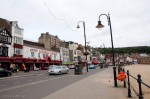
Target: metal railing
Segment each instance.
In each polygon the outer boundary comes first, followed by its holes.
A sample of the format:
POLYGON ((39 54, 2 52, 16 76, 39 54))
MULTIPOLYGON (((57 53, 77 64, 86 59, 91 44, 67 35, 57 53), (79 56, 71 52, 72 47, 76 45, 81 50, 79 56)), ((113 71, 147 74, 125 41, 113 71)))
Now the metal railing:
POLYGON ((133 76, 129 73, 129 70, 127 70, 127 72, 125 72, 125 70, 123 67, 122 69, 119 65, 118 70, 118 74, 120 71, 124 71, 122 72, 126 73, 126 76, 127 74, 127 80, 124 80, 124 87, 126 87, 126 83, 127 81, 128 89, 128 97, 131 98, 132 97, 131 92, 131 87, 133 87, 132 88, 135 92, 135 88, 134 90, 133 86, 131 86, 131 85, 130 78, 131 77, 136 80, 137 80, 138 84, 138 89, 139 89, 137 93, 137 94, 139 98, 140 99, 144 99, 143 93, 142 90, 142 85, 141 87, 142 84, 148 88, 150 88, 150 86, 142 81, 140 73, 139 75, 138 73, 137 78, 133 76))

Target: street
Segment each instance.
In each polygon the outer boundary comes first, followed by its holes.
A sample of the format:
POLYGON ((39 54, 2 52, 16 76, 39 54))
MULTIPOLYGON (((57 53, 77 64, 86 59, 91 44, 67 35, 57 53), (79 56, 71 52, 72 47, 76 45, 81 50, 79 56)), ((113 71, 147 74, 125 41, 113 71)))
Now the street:
POLYGON ((21 98, 28 99, 40 99, 46 96, 59 90, 60 89, 65 87, 71 84, 87 77, 94 74, 99 72, 105 69, 106 68, 102 69, 101 70, 98 66, 97 69, 90 69, 89 72, 86 72, 86 68, 84 68, 83 73, 82 75, 74 75, 74 70, 72 69, 71 68, 69 74, 57 75, 48 75, 47 71, 45 69, 44 73, 39 74, 32 76, 19 77, 13 78, 14 77, 7 79, 0 79, 0 99, 23 99, 21 98))

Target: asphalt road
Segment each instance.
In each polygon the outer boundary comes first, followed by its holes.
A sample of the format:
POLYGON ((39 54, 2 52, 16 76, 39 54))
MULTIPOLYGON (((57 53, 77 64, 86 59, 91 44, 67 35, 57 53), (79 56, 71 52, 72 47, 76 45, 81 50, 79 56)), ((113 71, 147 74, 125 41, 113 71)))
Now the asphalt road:
POLYGON ((95 69, 89 70, 89 72, 86 72, 86 69, 84 69, 84 73, 81 75, 74 75, 74 70, 70 70, 70 72, 69 74, 57 75, 48 75, 46 70, 45 73, 39 74, 32 76, 20 77, 8 79, 1 79, 0 82, 0 99, 40 99, 54 92, 71 84, 87 77, 103 70, 108 68, 106 68, 102 69, 99 68, 95 69))

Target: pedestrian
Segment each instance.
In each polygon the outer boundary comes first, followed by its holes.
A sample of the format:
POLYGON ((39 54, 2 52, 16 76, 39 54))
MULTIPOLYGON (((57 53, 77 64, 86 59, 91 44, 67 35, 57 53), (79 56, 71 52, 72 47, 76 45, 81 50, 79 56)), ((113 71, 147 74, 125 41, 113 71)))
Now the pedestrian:
POLYGON ((10 64, 10 71, 14 72, 14 64, 10 64))
POLYGON ((19 70, 19 67, 17 63, 15 67, 16 72, 20 71, 19 70))
POLYGON ((23 71, 26 72, 26 67, 24 63, 23 62, 22 67, 23 71))

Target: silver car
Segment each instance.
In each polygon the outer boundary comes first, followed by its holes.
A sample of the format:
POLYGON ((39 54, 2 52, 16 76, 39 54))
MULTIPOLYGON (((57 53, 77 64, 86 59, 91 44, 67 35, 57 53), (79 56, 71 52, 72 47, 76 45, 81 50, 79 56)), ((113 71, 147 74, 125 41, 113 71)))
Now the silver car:
POLYGON ((69 68, 66 66, 60 65, 62 66, 55 66, 49 67, 48 73, 50 74, 48 75, 55 74, 60 74, 58 75, 63 74, 65 74, 63 73, 68 74, 69 72, 69 68))

